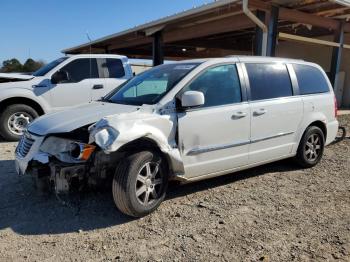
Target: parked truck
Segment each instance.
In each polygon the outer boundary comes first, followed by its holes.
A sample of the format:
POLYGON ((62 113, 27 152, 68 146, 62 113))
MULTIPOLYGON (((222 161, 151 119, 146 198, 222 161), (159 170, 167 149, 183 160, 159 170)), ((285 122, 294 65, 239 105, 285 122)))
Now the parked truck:
POLYGON ((31 75, 11 74, 0 74, 0 134, 2 138, 8 141, 15 141, 19 139, 27 125, 40 115, 65 109, 99 99, 133 76, 132 70, 127 58, 124 56, 105 54, 87 54, 83 55, 64 56, 46 65, 31 75))

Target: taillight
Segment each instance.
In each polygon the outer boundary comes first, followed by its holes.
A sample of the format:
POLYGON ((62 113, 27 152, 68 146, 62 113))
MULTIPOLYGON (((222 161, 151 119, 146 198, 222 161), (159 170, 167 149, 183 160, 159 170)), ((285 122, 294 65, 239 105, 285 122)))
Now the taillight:
POLYGON ((336 119, 338 115, 338 109, 337 100, 334 94, 334 114, 336 119))

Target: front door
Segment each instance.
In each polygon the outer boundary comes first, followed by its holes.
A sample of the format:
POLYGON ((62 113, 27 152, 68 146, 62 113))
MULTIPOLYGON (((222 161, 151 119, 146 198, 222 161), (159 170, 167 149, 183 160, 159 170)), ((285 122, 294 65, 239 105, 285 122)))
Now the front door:
POLYGON ((68 77, 68 81, 63 82, 56 84, 51 84, 50 92, 51 102, 52 107, 56 110, 62 109, 66 107, 70 107, 89 102, 92 100, 92 94, 95 83, 91 80, 100 78, 99 77, 96 63, 96 59, 80 58, 72 61, 59 70, 67 72, 68 77))
POLYGON ((185 170, 185 176, 189 178, 233 169, 248 164, 248 153, 250 134, 250 112, 249 105, 242 97, 242 90, 239 77, 236 66, 231 64, 212 67, 202 73, 186 87, 180 93, 191 90, 203 92, 205 99, 205 104, 198 108, 189 109, 178 114, 179 146, 184 164, 185 170))
POLYGON ((293 96, 293 89, 288 70, 285 64, 279 63, 247 63, 245 66, 248 74, 249 84, 249 97, 251 109, 251 141, 249 157, 250 164, 262 162, 280 158, 291 154, 292 150, 295 145, 295 136, 303 116, 303 104, 299 96, 293 96))

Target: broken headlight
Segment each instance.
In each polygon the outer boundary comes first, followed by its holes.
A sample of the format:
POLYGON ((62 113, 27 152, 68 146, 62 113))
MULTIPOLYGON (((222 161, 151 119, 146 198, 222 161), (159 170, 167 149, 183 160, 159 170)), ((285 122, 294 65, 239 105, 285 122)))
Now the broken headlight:
POLYGON ((40 151, 56 157, 58 159, 63 162, 72 163, 79 163, 88 160, 94 151, 96 147, 92 145, 79 142, 63 138, 55 137, 52 136, 47 138, 40 147, 40 151))
POLYGON ((70 153, 71 156, 75 159, 79 160, 83 160, 85 161, 89 159, 91 155, 94 151, 96 147, 95 146, 83 143, 76 142, 72 142, 70 153))

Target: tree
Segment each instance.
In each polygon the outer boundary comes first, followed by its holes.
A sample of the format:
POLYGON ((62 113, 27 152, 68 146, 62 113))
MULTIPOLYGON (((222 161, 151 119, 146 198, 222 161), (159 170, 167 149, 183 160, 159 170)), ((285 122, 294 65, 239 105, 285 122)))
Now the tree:
POLYGON ((20 72, 29 73, 36 71, 44 65, 44 62, 39 60, 40 61, 36 61, 30 58, 28 58, 24 64, 23 66, 18 59, 12 58, 14 59, 11 59, 3 61, 3 65, 0 69, 0 72, 6 73, 15 72, 22 73, 20 72))
POLYGON ((13 59, 3 61, 3 65, 0 71, 5 73, 12 72, 22 72, 22 64, 17 59, 13 58, 13 59))
POLYGON ((34 60, 30 58, 28 59, 27 59, 23 66, 22 72, 33 72, 37 70, 43 66, 45 64, 41 61, 34 61, 34 60))

